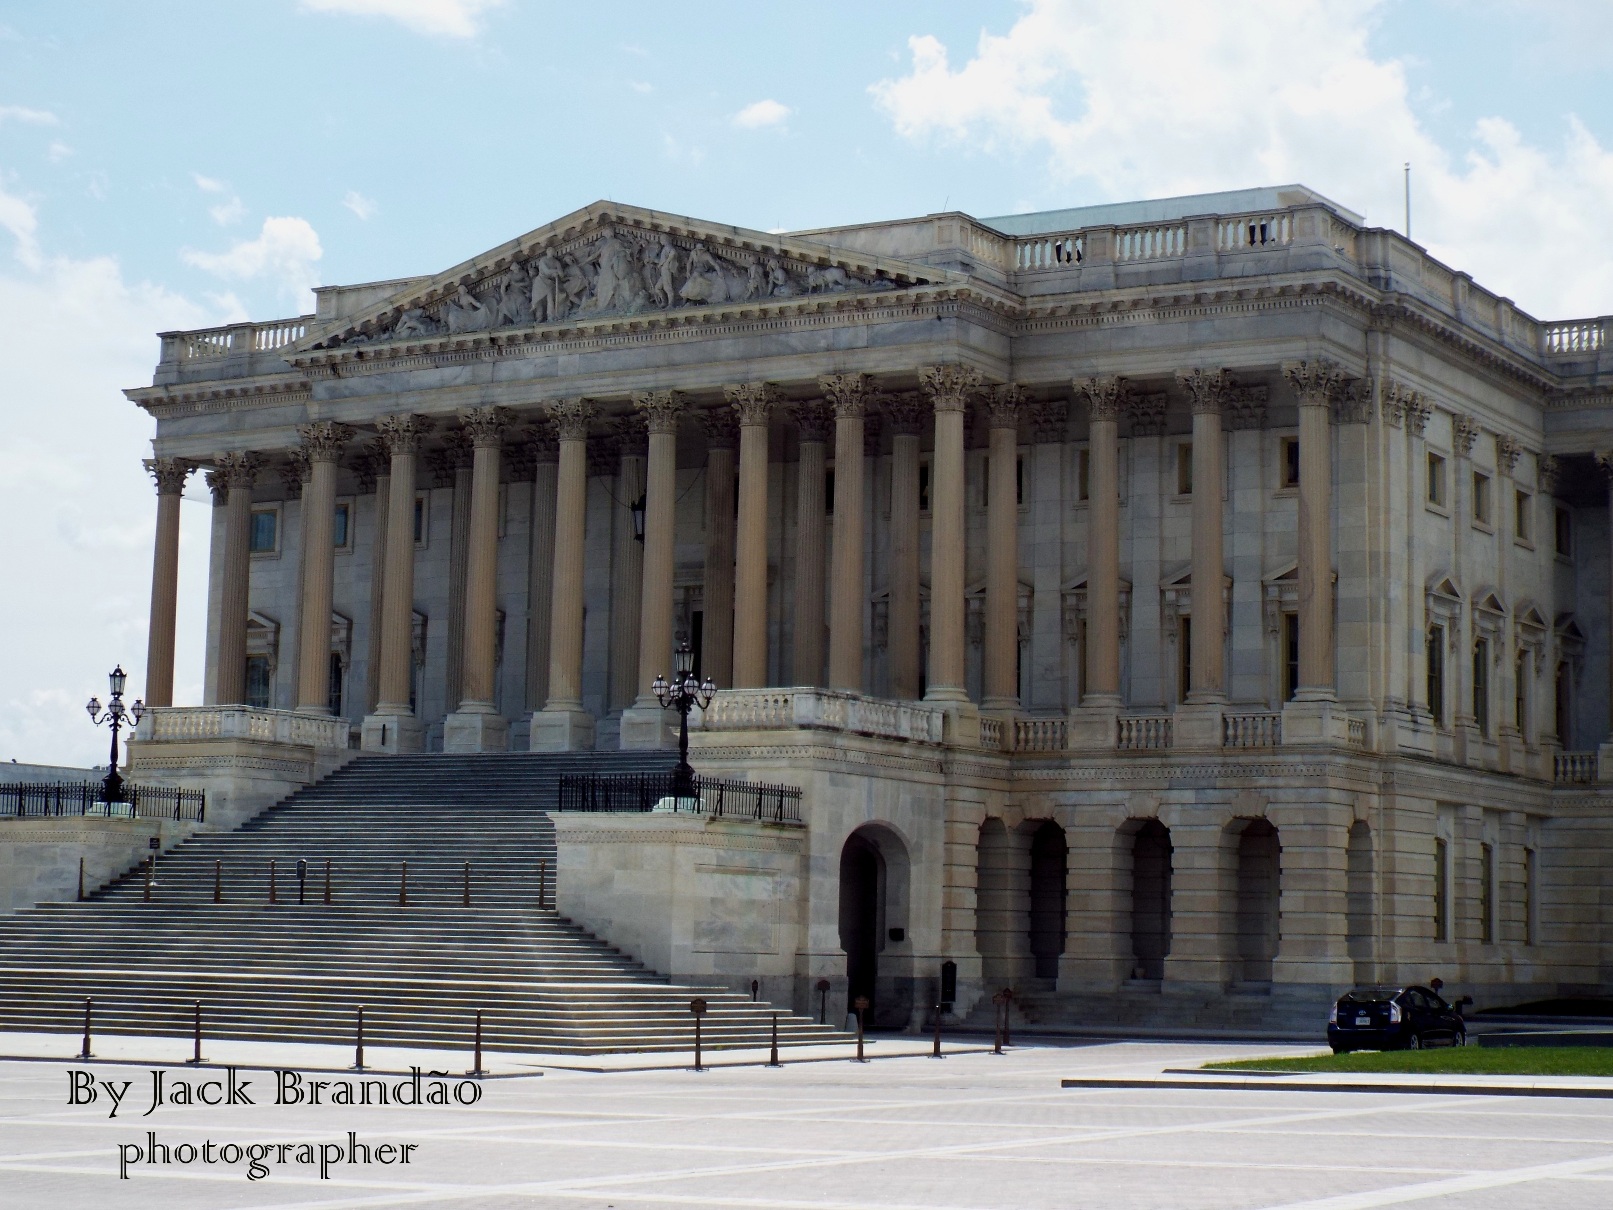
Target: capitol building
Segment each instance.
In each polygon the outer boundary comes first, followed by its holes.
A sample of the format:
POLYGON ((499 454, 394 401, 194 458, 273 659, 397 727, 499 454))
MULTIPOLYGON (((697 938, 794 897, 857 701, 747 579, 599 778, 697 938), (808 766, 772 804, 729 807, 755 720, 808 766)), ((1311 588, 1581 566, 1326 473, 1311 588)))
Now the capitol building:
POLYGON ((866 995, 881 1026, 919 1028, 937 1000, 962 1020, 1010 986, 1027 1017, 1048 1026, 1140 1022, 1224 1027, 1317 1017, 1350 984, 1439 979, 1483 1007, 1613 990, 1613 752, 1609 739, 1613 319, 1544 320, 1315 191, 1296 185, 991 218, 948 213, 769 234, 611 202, 594 203, 433 275, 319 288, 315 314, 164 335, 153 381, 126 394, 153 418, 157 527, 145 704, 129 775, 207 788, 210 822, 230 828, 352 761, 449 754, 614 752, 675 749, 679 724, 652 689, 681 646, 718 693, 689 719, 692 763, 701 775, 800 787, 802 825, 556 812, 559 910, 668 977, 749 986, 813 1016, 866 995), (213 489, 204 702, 173 701, 175 632, 180 494, 194 472, 213 489))

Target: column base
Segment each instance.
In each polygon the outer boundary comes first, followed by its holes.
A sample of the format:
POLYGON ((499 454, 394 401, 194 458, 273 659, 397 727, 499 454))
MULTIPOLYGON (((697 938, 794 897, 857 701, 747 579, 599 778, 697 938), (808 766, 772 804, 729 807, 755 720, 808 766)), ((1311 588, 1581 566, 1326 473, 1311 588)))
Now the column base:
POLYGON ((550 752, 592 750, 595 736, 595 719, 588 711, 547 708, 532 715, 529 733, 529 752, 550 752))
POLYGON ((1069 713, 1069 748, 1079 750, 1114 750, 1117 744, 1120 706, 1118 701, 1096 700, 1089 698, 1079 707, 1069 713))
POLYGON ((1297 698, 1284 704, 1282 712, 1282 741, 1284 745, 1347 745, 1349 741, 1349 716, 1336 700, 1305 700, 1297 698))
POLYGON ((361 747, 363 751, 395 754, 423 752, 425 729, 421 720, 412 714, 394 714, 378 713, 364 717, 361 734, 361 747))
POLYGON ((448 715, 444 723, 443 752, 472 753, 509 751, 509 720, 489 708, 485 710, 460 710, 448 715))
POLYGON ((1177 706, 1174 712, 1172 726, 1172 747, 1179 749, 1220 749, 1224 744, 1224 716, 1227 705, 1222 702, 1190 702, 1177 706))
POLYGON ((618 744, 621 749, 657 749, 676 748, 678 741, 678 726, 675 714, 654 704, 647 705, 636 703, 622 711, 618 744))

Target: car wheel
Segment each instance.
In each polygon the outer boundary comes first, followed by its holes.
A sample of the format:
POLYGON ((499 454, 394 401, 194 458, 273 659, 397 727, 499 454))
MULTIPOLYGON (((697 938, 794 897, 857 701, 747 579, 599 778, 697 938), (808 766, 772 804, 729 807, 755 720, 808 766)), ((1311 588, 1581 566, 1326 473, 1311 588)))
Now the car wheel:
POLYGON ((1462 1047, 1466 1045, 1466 1037, 1465 1030, 1459 1030, 1453 1036, 1453 1040, 1452 1045, 1458 1047, 1462 1047))
POLYGON ((1405 1045, 1406 1049, 1411 1050, 1418 1050, 1422 1049, 1422 1042, 1420 1036, 1414 1032, 1408 1035, 1405 1045))

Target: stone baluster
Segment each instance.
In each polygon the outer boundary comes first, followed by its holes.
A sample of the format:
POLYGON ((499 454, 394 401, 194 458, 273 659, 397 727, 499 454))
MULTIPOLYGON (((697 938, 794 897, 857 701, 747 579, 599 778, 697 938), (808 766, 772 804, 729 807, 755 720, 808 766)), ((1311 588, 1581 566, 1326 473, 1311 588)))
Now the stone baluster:
POLYGON ((1016 384, 994 386, 988 391, 989 443, 987 495, 987 573, 984 628, 983 709, 1012 713, 1019 707, 1018 664, 1018 501, 1017 497, 1018 419, 1023 394, 1016 384))
POLYGON ((835 414, 836 452, 835 522, 831 572, 829 687, 852 692, 862 692, 865 585, 864 580, 864 432, 868 387, 864 374, 841 374, 820 378, 820 386, 833 404, 835 414))
POLYGON ((797 406, 793 413, 799 437, 799 457, 798 464, 792 680, 794 685, 815 686, 822 683, 825 597, 826 444, 834 413, 821 401, 814 400, 797 406))
POLYGON ((925 699, 942 702, 967 703, 965 676, 964 592, 965 588, 965 489, 964 420, 969 398, 980 387, 980 371, 968 366, 946 365, 921 368, 919 380, 931 398, 935 419, 935 443, 932 460, 931 609, 929 676, 925 699))
POLYGON ((758 382, 725 387, 725 393, 738 415, 740 429, 738 526, 736 558, 733 678, 735 688, 763 687, 767 680, 767 604, 768 582, 767 530, 768 511, 768 418, 778 394, 773 384, 758 382))
POLYGON ((144 460, 145 467, 155 480, 158 502, 155 537, 144 702, 151 707, 173 706, 173 679, 175 646, 180 520, 180 507, 185 481, 195 468, 182 460, 169 458, 144 460))
POLYGON ((545 708, 532 716, 530 745, 533 750, 572 750, 592 748, 595 721, 582 707, 582 688, 588 429, 594 410, 584 397, 548 401, 547 407, 559 440, 550 639, 549 697, 545 708))
POLYGON ((724 689, 732 684, 733 652, 735 548, 735 450, 738 440, 738 427, 731 408, 721 407, 700 414, 707 448, 706 495, 707 535, 703 595, 703 638, 702 673, 724 689))
POLYGON ((496 650, 496 613, 499 501, 503 438, 511 418, 506 408, 485 407, 462 412, 460 418, 472 448, 471 486, 468 515, 461 695, 455 710, 444 723, 444 751, 471 752, 500 751, 508 749, 508 724, 494 701, 496 650))
POLYGON ((336 422, 324 421, 300 426, 301 451, 306 458, 309 473, 302 500, 303 583, 298 624, 299 649, 296 709, 306 713, 329 715, 329 685, 330 629, 334 588, 334 526, 338 463, 342 448, 353 435, 352 427, 336 422))
POLYGON ((381 669, 374 712, 363 720, 362 743, 365 750, 398 752, 419 751, 423 745, 423 730, 411 704, 415 535, 415 494, 417 453, 431 422, 421 415, 399 414, 380 417, 376 426, 390 458, 390 466, 381 647, 381 669))
POLYGON ((251 506, 256 475, 263 464, 262 456, 251 452, 219 454, 214 459, 213 483, 226 499, 224 558, 217 651, 216 703, 228 705, 245 704, 246 636, 250 581, 251 506))
POLYGON ((558 442, 551 422, 545 417, 535 422, 528 436, 534 458, 529 553, 527 643, 525 706, 529 713, 540 712, 548 698, 549 651, 553 583, 558 442))
POLYGON ((923 397, 915 392, 889 396, 886 405, 892 432, 890 523, 890 563, 888 585, 887 650, 891 697, 916 700, 920 692, 922 658, 919 591, 920 442, 925 410, 923 397))

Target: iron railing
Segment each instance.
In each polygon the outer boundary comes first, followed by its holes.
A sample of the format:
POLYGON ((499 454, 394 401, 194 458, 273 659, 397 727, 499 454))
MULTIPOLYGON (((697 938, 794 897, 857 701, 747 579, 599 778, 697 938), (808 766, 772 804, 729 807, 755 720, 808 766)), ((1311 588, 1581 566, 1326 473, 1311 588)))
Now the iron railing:
POLYGON ((691 793, 674 795, 673 772, 651 774, 561 775, 556 805, 560 811, 633 812, 665 811, 780 823, 801 824, 801 791, 800 787, 695 776, 690 787, 691 793))
POLYGON ((205 792, 201 790, 156 786, 143 786, 125 782, 121 788, 121 801, 107 803, 103 782, 80 783, 22 783, 0 784, 0 818, 81 816, 115 818, 152 818, 204 822, 205 792))

